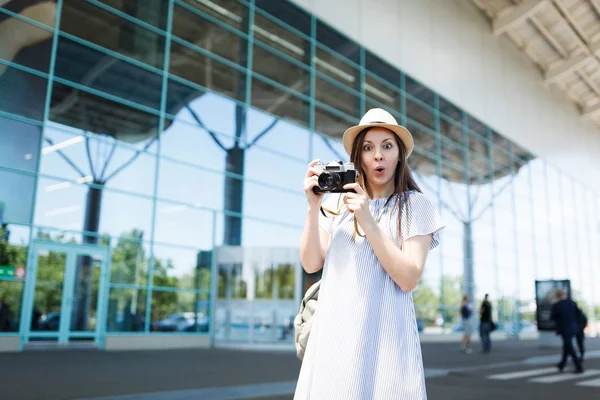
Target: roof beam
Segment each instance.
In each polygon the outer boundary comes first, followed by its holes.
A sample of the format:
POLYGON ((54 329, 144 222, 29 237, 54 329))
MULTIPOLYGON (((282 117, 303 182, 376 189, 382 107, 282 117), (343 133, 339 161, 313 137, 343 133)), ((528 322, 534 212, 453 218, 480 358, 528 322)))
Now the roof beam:
POLYGON ((582 109, 581 114, 583 117, 587 117, 597 113, 599 110, 600 112, 600 103, 599 103, 592 106, 589 106, 582 109))
POLYGON ((566 60, 556 67, 550 68, 546 71, 545 76, 545 83, 550 84, 554 83, 564 77, 567 76, 581 67, 590 60, 590 56, 586 54, 582 54, 577 56, 572 57, 566 60))
POLYGON ((547 4, 547 0, 525 0, 524 2, 514 8, 509 12, 496 18, 493 22, 493 34, 497 36, 502 34, 519 24, 523 22, 532 15, 534 14, 547 4))
POLYGON ((600 50, 600 41, 599 41, 589 45, 589 50, 591 54, 579 54, 579 55, 570 57, 559 64, 548 69, 545 74, 545 83, 548 84, 554 83, 558 80, 572 73, 582 67, 588 62, 591 61, 600 50))

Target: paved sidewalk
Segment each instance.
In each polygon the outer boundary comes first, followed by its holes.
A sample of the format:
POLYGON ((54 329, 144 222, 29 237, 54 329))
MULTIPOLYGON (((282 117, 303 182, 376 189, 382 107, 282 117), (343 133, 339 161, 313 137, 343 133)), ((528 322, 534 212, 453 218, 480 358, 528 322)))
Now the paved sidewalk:
MULTIPOLYGON (((163 392, 161 399, 223 399, 262 398, 273 400, 292 397, 279 393, 291 392, 301 364, 290 351, 257 351, 222 349, 203 350, 133 351, 124 352, 72 351, 40 351, 0 355, 0 387, 1 399, 20 400, 63 400, 86 399, 131 395, 138 395, 130 398, 151 400, 150 393, 163 392), (227 391, 237 393, 236 397, 226 397, 227 391), (257 389, 243 392, 244 387, 257 389), (266 393, 278 394, 274 397, 268 397, 266 393), (197 393, 205 393, 199 398, 197 393)), ((469 355, 460 354, 457 343, 423 343, 424 364, 428 374, 444 376, 453 371, 469 371, 495 367, 516 365, 529 358, 549 356, 545 361, 552 363, 559 350, 540 348, 536 341, 504 341, 496 343, 491 354, 474 353, 469 355)), ((588 339, 587 343, 590 350, 600 350, 600 339, 588 339)), ((431 382, 444 378, 432 378, 431 382)))

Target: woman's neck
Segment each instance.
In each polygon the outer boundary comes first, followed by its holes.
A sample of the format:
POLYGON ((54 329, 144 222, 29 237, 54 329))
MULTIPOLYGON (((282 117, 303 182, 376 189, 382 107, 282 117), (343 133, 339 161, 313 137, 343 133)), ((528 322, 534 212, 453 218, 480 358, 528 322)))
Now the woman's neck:
POLYGON ((370 188, 371 196, 371 200, 382 198, 388 198, 394 191, 394 187, 393 182, 390 182, 389 184, 381 186, 375 186, 370 188))

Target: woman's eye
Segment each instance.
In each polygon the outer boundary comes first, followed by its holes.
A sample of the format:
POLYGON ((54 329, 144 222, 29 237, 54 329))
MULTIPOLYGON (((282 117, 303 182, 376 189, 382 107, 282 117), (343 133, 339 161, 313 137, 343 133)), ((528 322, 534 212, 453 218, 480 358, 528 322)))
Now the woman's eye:
POLYGON ((366 145, 365 147, 364 145, 364 150, 366 151, 370 151, 372 149, 370 145, 366 145))
POLYGON ((387 144, 383 147, 386 149, 391 149, 392 147, 392 145, 391 144, 387 144))

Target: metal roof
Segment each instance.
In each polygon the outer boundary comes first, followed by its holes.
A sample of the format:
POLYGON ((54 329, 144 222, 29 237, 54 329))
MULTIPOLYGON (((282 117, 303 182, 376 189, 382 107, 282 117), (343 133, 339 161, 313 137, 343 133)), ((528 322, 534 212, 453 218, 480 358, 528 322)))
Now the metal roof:
POLYGON ((506 35, 540 70, 545 84, 558 87, 564 94, 578 109, 582 117, 589 118, 600 126, 600 0, 471 0, 490 18, 494 35, 506 35))

